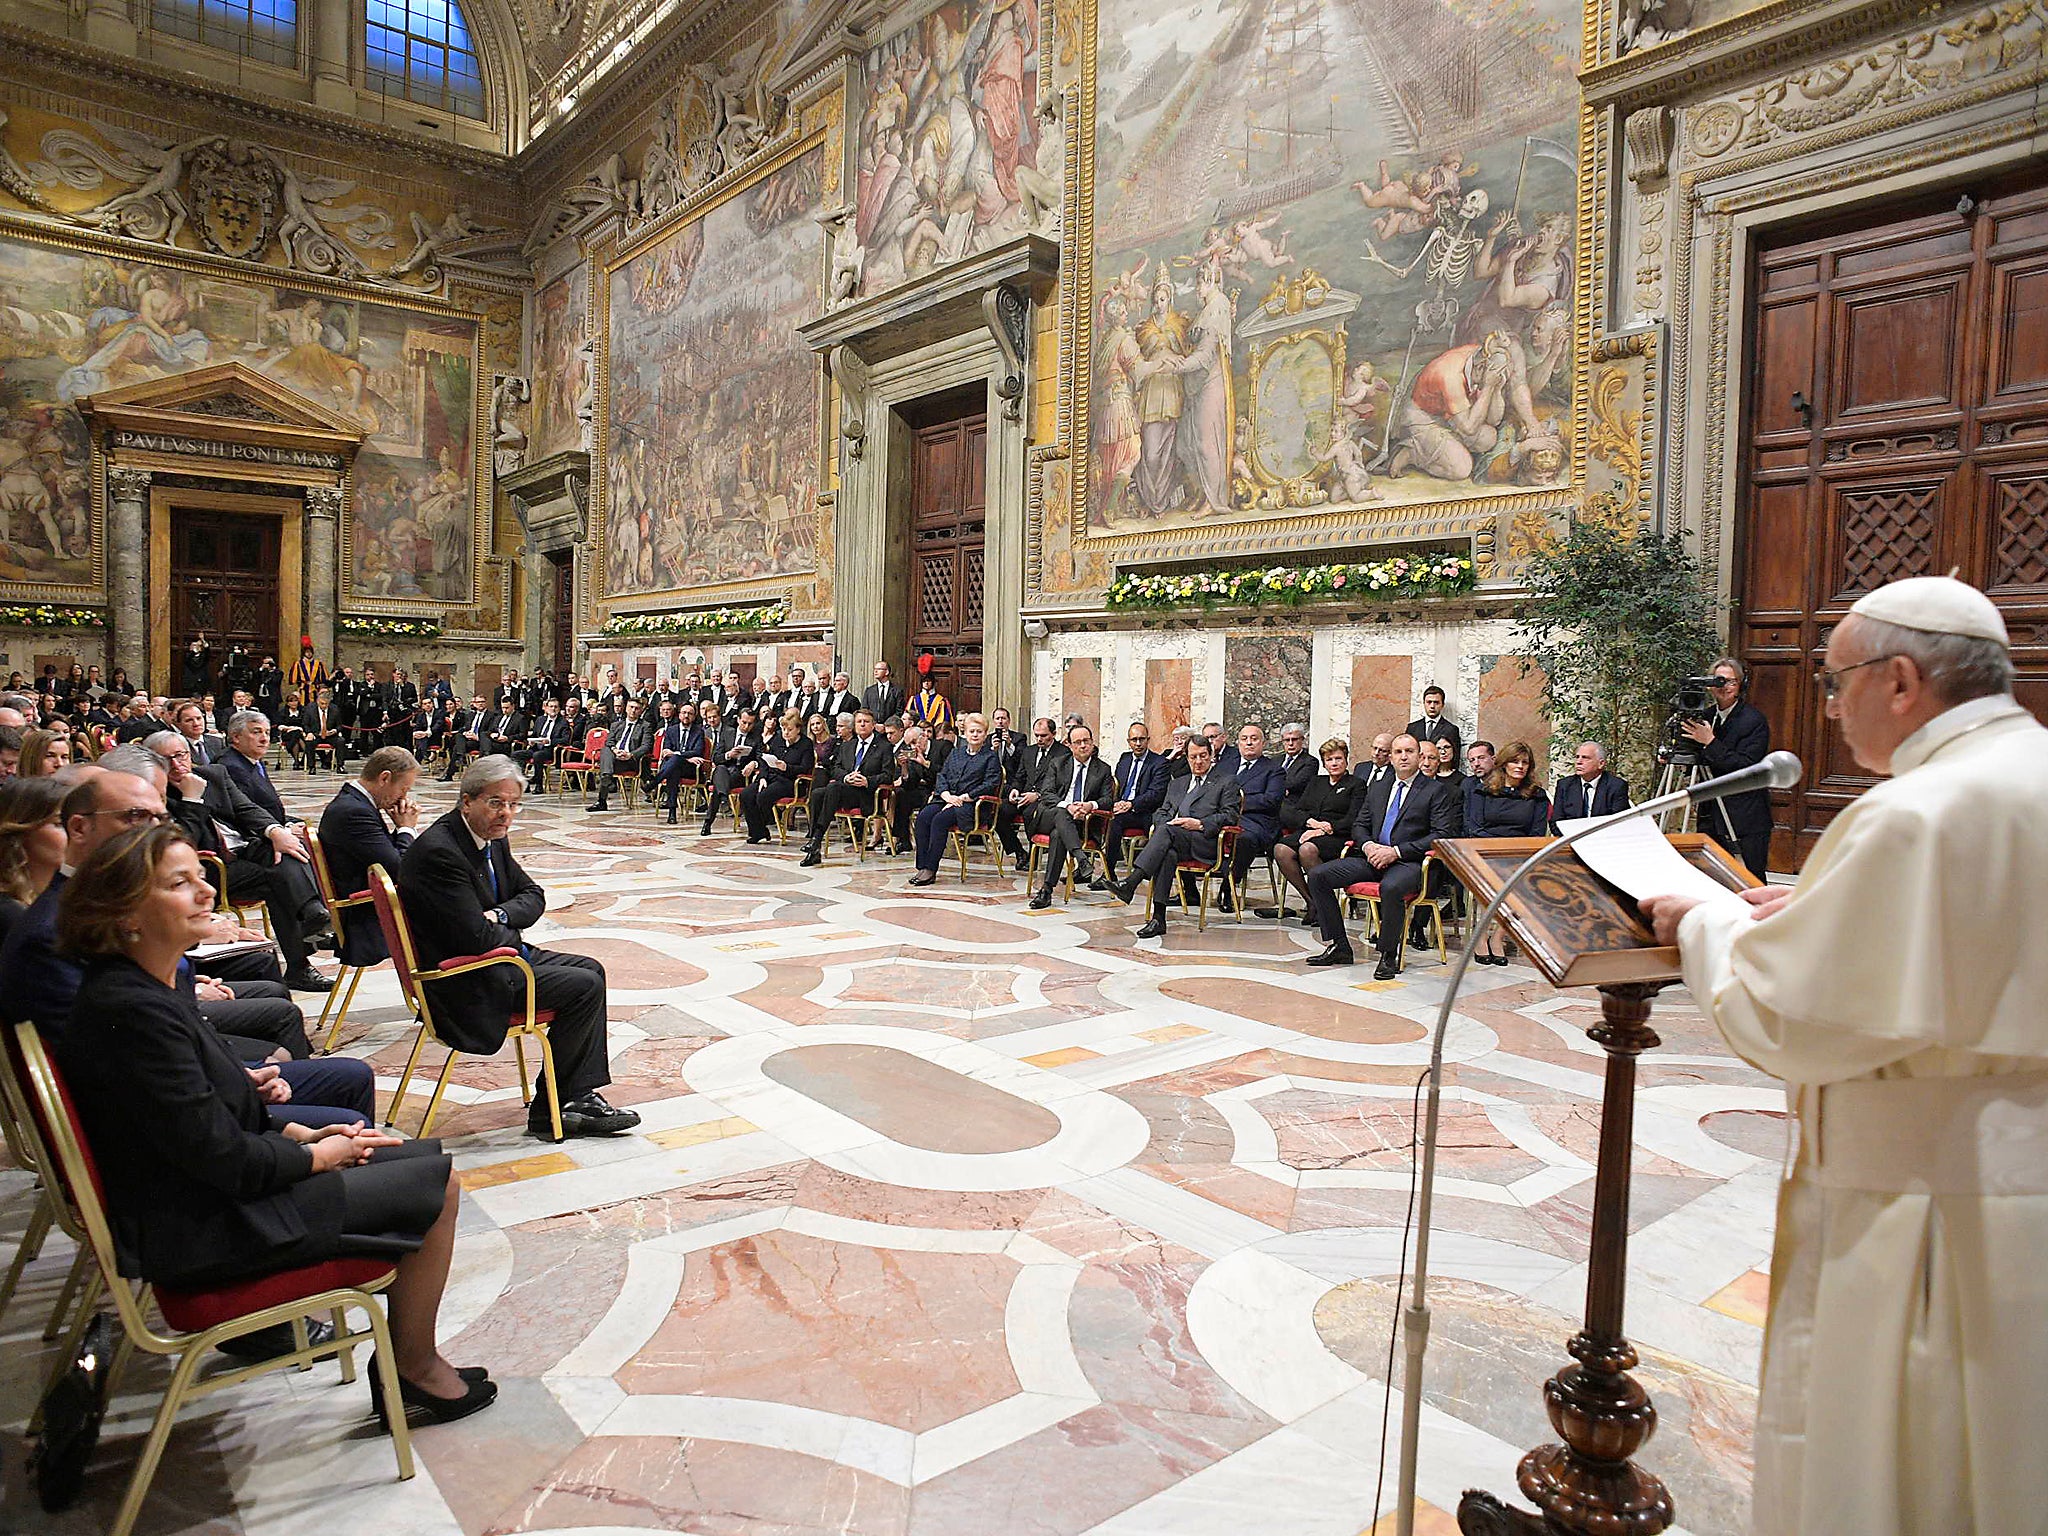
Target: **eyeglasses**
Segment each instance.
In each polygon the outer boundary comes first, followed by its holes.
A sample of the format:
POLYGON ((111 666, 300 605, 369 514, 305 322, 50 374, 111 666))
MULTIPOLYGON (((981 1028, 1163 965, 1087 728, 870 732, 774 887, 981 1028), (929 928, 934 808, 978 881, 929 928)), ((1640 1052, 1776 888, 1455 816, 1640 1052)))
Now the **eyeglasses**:
POLYGON ((1842 680, 1847 674, 1894 658, 1897 653, 1888 653, 1838 669, 1822 667, 1816 669, 1814 675, 1825 699, 1831 701, 1839 696, 1843 685, 1842 680))
POLYGON ((487 796, 484 800, 485 806, 493 812, 501 813, 506 812, 516 812, 521 802, 518 798, 510 799, 494 796, 487 796))
POLYGON ((121 811, 94 811, 94 816, 105 816, 116 820, 126 827, 135 827, 165 823, 170 819, 167 813, 150 811, 144 808, 137 807, 121 811))

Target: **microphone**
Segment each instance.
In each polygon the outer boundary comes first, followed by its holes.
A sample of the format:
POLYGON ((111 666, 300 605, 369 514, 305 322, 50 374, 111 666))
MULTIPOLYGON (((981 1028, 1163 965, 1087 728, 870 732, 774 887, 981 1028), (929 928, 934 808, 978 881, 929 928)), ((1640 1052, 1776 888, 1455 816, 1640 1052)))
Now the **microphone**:
POLYGON ((1769 754, 1756 764, 1700 783, 1683 791, 1686 801, 1696 805, 1759 789, 1788 789, 1798 783, 1803 773, 1802 763, 1794 753, 1781 750, 1769 754))

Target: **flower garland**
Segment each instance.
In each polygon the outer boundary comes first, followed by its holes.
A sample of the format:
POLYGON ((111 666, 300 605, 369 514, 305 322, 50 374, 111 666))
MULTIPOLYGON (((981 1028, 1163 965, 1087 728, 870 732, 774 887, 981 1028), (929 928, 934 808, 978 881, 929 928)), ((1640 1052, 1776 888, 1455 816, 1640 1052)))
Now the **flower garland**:
POLYGON ((683 635, 699 635, 733 631, 754 631, 777 627, 788 617, 786 604, 774 603, 751 606, 669 612, 614 615, 606 621, 601 632, 608 637, 658 638, 683 635))
POLYGON ((344 616, 338 620, 338 633, 344 637, 371 639, 404 639, 431 640, 440 637, 444 631, 436 621, 344 616))
POLYGON ((1315 601, 1362 598, 1378 601, 1448 596, 1472 591, 1478 583, 1474 561, 1463 555, 1435 554, 1393 557, 1361 563, 1344 563, 1167 574, 1126 573, 1108 588, 1105 602, 1110 609, 1166 609, 1201 607, 1282 605, 1292 607, 1315 601))
POLYGON ((103 610, 49 605, 0 605, 0 624, 33 628, 66 628, 105 629, 108 623, 103 610))

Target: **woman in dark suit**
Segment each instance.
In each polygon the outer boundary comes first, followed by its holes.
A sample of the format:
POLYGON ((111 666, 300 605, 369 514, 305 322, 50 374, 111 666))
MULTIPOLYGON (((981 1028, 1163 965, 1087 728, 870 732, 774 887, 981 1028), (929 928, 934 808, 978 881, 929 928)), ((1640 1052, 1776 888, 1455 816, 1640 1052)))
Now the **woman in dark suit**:
MULTIPOLYGON (((1319 755, 1324 772, 1309 781, 1298 796, 1283 801, 1280 811, 1281 835, 1274 848, 1275 864, 1288 884, 1302 896, 1306 921, 1313 923, 1313 910, 1305 875, 1320 863, 1340 856, 1355 814, 1355 799, 1361 785, 1350 773, 1348 744, 1334 737, 1320 746, 1319 755)), ((1278 909, 1265 909, 1257 915, 1278 917, 1278 909)))
MULTIPOLYGON (((59 918, 58 943, 86 965, 59 1057, 104 1182, 110 1220, 123 1274, 175 1287, 200 1288, 349 1255, 390 1257, 399 1271, 388 1295, 393 1344, 404 1404, 442 1422, 466 1416, 493 1402, 497 1388, 479 1367, 460 1371, 438 1354, 435 1325, 452 1252, 458 1197, 451 1161, 434 1141, 405 1142, 367 1125, 272 1128, 257 1086, 177 985, 180 957, 207 934, 214 900, 191 843, 176 826, 158 824, 123 833, 97 849, 68 883, 59 918)), ((373 1402, 384 1415, 373 1370, 373 1402)))
MULTIPOLYGON (((1493 769, 1475 790, 1470 801, 1472 818, 1465 835, 1475 838, 1547 836, 1551 804, 1540 780, 1533 751, 1525 741, 1510 742, 1499 755, 1493 769)), ((1507 965, 1507 956, 1493 951, 1491 932, 1484 941, 1487 948, 1473 957, 1482 964, 1507 965)))
POLYGON ((795 778, 813 773, 816 758, 812 744, 802 733, 802 717, 793 709, 782 716, 779 736, 764 741, 756 760, 760 770, 751 776, 741 794, 741 805, 746 819, 749 845, 760 844, 769 841, 768 827, 776 800, 795 794, 795 778))
POLYGON ((15 778, 0 784, 0 943, 28 906, 42 894, 61 865, 67 843, 60 808, 72 786, 47 775, 15 778))

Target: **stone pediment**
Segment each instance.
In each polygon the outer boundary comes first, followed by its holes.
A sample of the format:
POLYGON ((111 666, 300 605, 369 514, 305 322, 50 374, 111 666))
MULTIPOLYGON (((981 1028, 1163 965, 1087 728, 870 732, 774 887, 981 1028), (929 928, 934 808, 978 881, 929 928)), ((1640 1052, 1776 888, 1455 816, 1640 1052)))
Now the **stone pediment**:
POLYGON ((341 449, 359 444, 365 435, 359 422, 278 383, 237 360, 82 397, 77 403, 82 413, 111 426, 181 431, 210 437, 230 434, 270 441, 316 441, 341 449))

